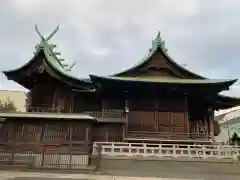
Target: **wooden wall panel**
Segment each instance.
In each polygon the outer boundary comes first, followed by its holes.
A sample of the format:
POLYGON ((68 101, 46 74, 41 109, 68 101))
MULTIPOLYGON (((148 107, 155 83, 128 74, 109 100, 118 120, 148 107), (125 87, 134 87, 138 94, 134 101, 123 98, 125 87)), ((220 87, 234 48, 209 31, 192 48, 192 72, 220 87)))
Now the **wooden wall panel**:
POLYGON ((171 77, 178 78, 182 77, 181 73, 176 70, 173 66, 166 62, 169 60, 166 60, 164 56, 163 56, 159 53, 155 53, 150 60, 142 66, 131 71, 125 74, 127 76, 166 76, 171 77))
POLYGON ((155 108, 155 101, 151 99, 132 99, 128 101, 128 105, 129 109, 133 111, 138 111, 136 110, 141 111, 139 110, 146 111, 153 111, 155 108))
POLYGON ((43 129, 42 141, 69 141, 70 139, 70 134, 69 129, 67 124, 60 123, 56 124, 52 123, 50 124, 46 124, 44 128, 43 129))
POLYGON ((69 126, 72 128, 72 140, 75 141, 83 141, 87 138, 90 140, 92 140, 91 132, 93 131, 92 128, 92 127, 90 124, 86 123, 77 124, 79 123, 73 123, 69 126), (88 133, 88 138, 87 136, 86 138, 86 133, 88 133))
POLYGON ((123 99, 104 99, 103 102, 103 108, 108 109, 124 109, 125 105, 125 100, 123 99))
POLYGON ((14 133, 12 137, 14 141, 37 141, 38 134, 41 133, 41 126, 39 124, 27 123, 14 123, 13 125, 14 133))
POLYGON ((184 126, 185 124, 185 113, 183 112, 172 112, 171 115, 171 124, 177 126, 184 126))
POLYGON ((31 106, 34 107, 47 107, 51 108, 53 103, 54 95, 54 91, 53 91, 51 86, 43 86, 39 84, 38 84, 34 86, 34 87, 31 91, 31 106))
POLYGON ((113 142, 118 142, 122 141, 123 130, 123 126, 119 124, 111 124, 108 129, 108 141, 113 142))
POLYGON ((159 126, 160 125, 170 125, 171 124, 170 113, 168 112, 163 112, 157 111, 156 114, 156 120, 159 126))
POLYGON ((95 128, 94 141, 107 142, 105 141, 114 142, 118 142, 123 140, 123 125, 119 124, 107 123, 101 123, 103 124, 98 124, 95 128))
POLYGON ((82 110, 85 111, 101 111, 102 109, 102 100, 100 98, 88 97, 84 97, 82 101, 82 110))
POLYGON ((154 112, 148 111, 130 111, 129 113, 128 130, 131 131, 154 131, 156 127, 155 122, 154 116, 154 112))
POLYGON ((74 142, 79 141, 81 142, 86 140, 86 138, 91 141, 92 139, 92 124, 91 122, 87 123, 83 122, 76 123, 78 122, 56 122, 58 121, 53 122, 38 120, 34 122, 32 122, 21 120, 16 120, 19 122, 13 121, 10 122, 12 123, 8 123, 8 128, 10 133, 8 137, 9 140, 15 142, 22 142, 20 141, 28 142, 32 142, 39 143, 40 141, 46 143, 68 143, 72 141, 74 142), (86 137, 86 133, 87 135, 88 137, 86 137))

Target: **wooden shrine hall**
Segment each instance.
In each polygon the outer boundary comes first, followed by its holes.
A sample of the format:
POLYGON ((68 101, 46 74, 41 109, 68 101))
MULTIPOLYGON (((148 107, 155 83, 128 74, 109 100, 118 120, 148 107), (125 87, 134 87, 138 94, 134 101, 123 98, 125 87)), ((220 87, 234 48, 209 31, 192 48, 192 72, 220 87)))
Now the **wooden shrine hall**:
POLYGON ((240 99, 225 96, 218 94, 226 90, 238 80, 236 79, 210 79, 191 72, 175 62, 168 54, 163 41, 159 33, 154 40, 146 58, 133 67, 122 72, 107 76, 100 76, 91 74, 89 79, 85 79, 72 75, 71 70, 73 66, 66 65, 65 60, 60 57, 60 53, 55 51, 56 45, 49 43, 50 38, 58 32, 58 27, 47 37, 42 36, 36 25, 36 30, 41 39, 31 60, 19 68, 2 72, 9 78, 29 90, 27 113, 9 112, 0 113, 1 120, 1 141, 8 142, 24 142, 52 144, 76 144, 84 142, 167 142, 211 142, 214 137, 214 111, 233 107, 240 104, 240 99))

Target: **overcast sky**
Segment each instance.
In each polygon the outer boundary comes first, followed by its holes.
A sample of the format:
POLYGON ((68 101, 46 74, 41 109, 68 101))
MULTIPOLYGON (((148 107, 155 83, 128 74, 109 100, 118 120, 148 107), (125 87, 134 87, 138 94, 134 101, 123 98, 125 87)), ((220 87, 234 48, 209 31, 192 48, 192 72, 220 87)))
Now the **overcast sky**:
MULTIPOLYGON (((219 79, 222 78, 240 78, 240 0, 141 0, 35 0, 0 0, 0 52, 1 70, 7 70, 19 67, 30 60, 33 55, 34 47, 40 40, 34 29, 34 24, 37 24, 42 34, 46 37, 59 23, 60 27, 59 32, 52 38, 52 42, 57 43, 58 49, 69 63, 76 61, 77 63, 72 72, 78 76, 86 77, 89 73, 101 75, 106 75, 118 72, 131 67, 145 56, 151 46, 152 39, 157 35, 157 31, 161 31, 163 37, 166 42, 169 54, 178 64, 186 64, 188 69, 207 77, 219 79)), ((1 74, 1 89, 21 90, 22 88, 15 83, 9 81, 1 74)), ((240 97, 240 88, 237 83, 228 94, 240 97)))

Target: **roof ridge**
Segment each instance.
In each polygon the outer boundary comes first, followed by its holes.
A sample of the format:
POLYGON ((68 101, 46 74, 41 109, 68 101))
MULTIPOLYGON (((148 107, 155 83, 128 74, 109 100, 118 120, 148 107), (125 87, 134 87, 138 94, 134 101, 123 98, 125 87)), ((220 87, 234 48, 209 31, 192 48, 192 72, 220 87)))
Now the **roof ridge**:
POLYGON ((65 76, 74 80, 83 82, 84 83, 88 84, 92 83, 90 81, 74 75, 70 73, 69 73, 73 67, 76 63, 75 61, 71 66, 65 65, 61 62, 65 60, 60 58, 57 56, 61 54, 60 52, 56 52, 53 50, 56 46, 56 44, 51 44, 47 42, 56 34, 56 33, 59 29, 59 25, 55 28, 53 32, 47 37, 45 38, 40 32, 37 26, 35 24, 35 29, 37 33, 40 37, 41 39, 40 43, 35 46, 35 50, 34 55, 31 59, 31 60, 24 64, 18 68, 10 70, 4 71, 2 72, 7 76, 6 74, 14 72, 19 70, 25 67, 30 65, 37 57, 40 53, 43 53, 44 56, 46 61, 48 62, 53 69, 57 71, 61 74, 65 76), (68 69, 65 68, 68 67, 68 69))
POLYGON ((158 31, 158 33, 154 40, 152 40, 152 46, 149 50, 149 51, 148 55, 143 58, 131 68, 130 68, 119 73, 117 73, 111 76, 117 76, 129 71, 142 65, 148 61, 152 56, 154 53, 158 51, 158 49, 161 49, 162 53, 175 65, 179 68, 188 73, 192 74, 197 77, 201 79, 209 79, 207 78, 202 76, 188 70, 182 66, 180 65, 171 58, 168 54, 168 48, 167 50, 165 40, 162 39, 160 31, 158 31))
POLYGON ((70 66, 67 64, 62 63, 66 60, 57 57, 57 56, 62 54, 59 52, 54 52, 54 48, 58 47, 57 46, 56 44, 49 44, 48 41, 57 33, 59 29, 59 25, 57 25, 57 26, 50 35, 46 38, 41 34, 37 26, 38 25, 35 25, 35 29, 37 33, 40 37, 41 38, 41 42, 35 46, 36 51, 38 51, 38 49, 44 49, 47 54, 48 52, 48 55, 53 56, 56 62, 61 66, 63 70, 68 71, 66 72, 73 70, 71 69, 75 66, 76 62, 75 62, 70 66))
POLYGON ((159 77, 154 76, 136 77, 126 76, 122 77, 112 76, 98 76, 90 74, 90 77, 93 77, 107 79, 115 80, 130 81, 150 82, 154 82, 171 83, 179 82, 192 83, 232 83, 232 84, 236 82, 238 80, 236 79, 185 79, 177 78, 159 77))

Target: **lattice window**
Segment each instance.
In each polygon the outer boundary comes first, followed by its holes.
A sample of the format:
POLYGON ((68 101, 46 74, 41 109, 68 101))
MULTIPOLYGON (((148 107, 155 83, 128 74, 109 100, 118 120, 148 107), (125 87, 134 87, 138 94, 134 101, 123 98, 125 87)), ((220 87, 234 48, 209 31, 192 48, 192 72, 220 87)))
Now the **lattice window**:
POLYGON ((21 125, 19 124, 15 124, 14 129, 14 140, 18 141, 22 141, 23 139, 23 133, 24 127, 21 123, 21 125))
POLYGON ((47 124, 44 129, 42 140, 45 141, 66 141, 70 140, 70 129, 67 125, 63 124, 47 124))
POLYGON ((40 127, 39 127, 36 125, 25 124, 23 127, 23 140, 26 141, 36 141, 36 137, 40 127))
POLYGON ((36 137, 40 127, 36 126, 38 125, 26 124, 19 124, 14 126, 14 139, 17 141, 36 141, 36 137))
POLYGON ((108 132, 108 141, 113 142, 120 142, 121 140, 121 133, 120 129, 115 128, 109 131, 108 132))
POLYGON ((0 122, 0 141, 2 141, 2 142, 7 140, 8 133, 7 124, 3 123, 0 122))

